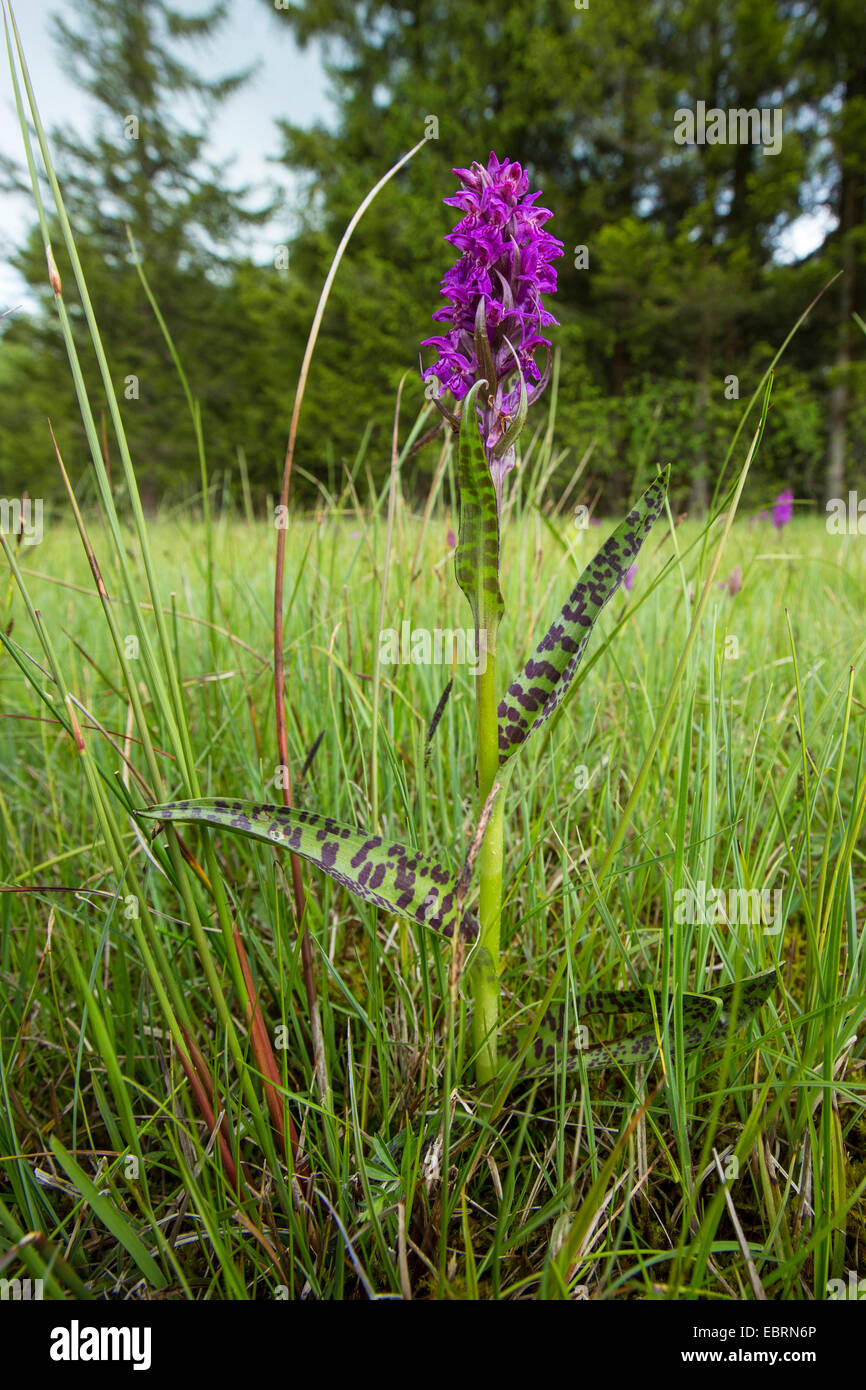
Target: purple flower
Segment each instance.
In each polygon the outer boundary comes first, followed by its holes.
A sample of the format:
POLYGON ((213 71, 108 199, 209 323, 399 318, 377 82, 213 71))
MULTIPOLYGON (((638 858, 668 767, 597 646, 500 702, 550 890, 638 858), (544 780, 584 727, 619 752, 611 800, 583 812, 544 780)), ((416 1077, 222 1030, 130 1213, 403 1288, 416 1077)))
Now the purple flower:
POLYGON ((627 591, 631 591, 633 587, 637 569, 637 562, 626 571, 623 580, 624 587, 627 591))
POLYGON ((791 488, 787 488, 777 496, 772 509, 772 519, 775 527, 780 530, 793 519, 793 505, 794 493, 791 488))
POLYGON ((448 548, 452 549, 456 546, 457 542, 454 530, 449 528, 447 532, 446 541, 448 548))
POLYGON ((470 169, 454 169, 463 186, 445 201, 465 214, 446 238, 462 254, 441 282, 441 294, 448 302, 432 316, 447 326, 447 333, 428 338, 423 344, 438 349, 438 361, 422 373, 461 401, 477 380, 486 379, 489 388, 479 400, 480 425, 496 486, 515 463, 513 443, 521 423, 521 408, 536 399, 546 386, 550 368, 550 343, 541 330, 558 323, 542 304, 541 294, 556 291, 556 272, 549 263, 564 252, 563 244, 541 228, 552 212, 534 205, 540 193, 528 194, 528 176, 518 162, 500 161, 492 151, 486 168, 475 161, 470 169), (543 370, 536 364, 535 353, 545 347, 547 360, 543 370))
POLYGON ((716 586, 720 588, 726 588, 729 595, 732 597, 739 593, 742 587, 742 567, 738 564, 732 570, 727 580, 721 581, 716 586))

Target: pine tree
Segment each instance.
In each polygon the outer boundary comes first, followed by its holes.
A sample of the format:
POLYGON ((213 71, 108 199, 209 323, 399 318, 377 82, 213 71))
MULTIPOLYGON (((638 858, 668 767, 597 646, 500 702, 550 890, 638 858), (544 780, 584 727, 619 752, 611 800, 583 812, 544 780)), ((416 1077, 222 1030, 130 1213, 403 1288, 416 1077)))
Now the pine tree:
POLYGON ((834 222, 816 256, 826 277, 841 272, 823 307, 822 319, 827 323, 827 356, 834 360, 830 379, 825 498, 845 497, 850 482, 863 473, 866 445, 848 426, 855 407, 859 403, 862 426, 866 396, 866 341, 853 316, 865 314, 863 261, 866 250, 866 13, 858 0, 813 0, 789 6, 793 30, 799 40, 801 58, 800 85, 813 107, 814 154, 810 170, 813 207, 829 208, 834 222))
MULTIPOLYGON (((130 234, 216 444, 210 463, 230 465, 235 443, 222 440, 218 426, 232 406, 221 386, 232 363, 232 274, 247 229, 270 216, 272 204, 250 211, 247 188, 226 188, 224 172, 207 161, 208 125, 216 109, 250 77, 247 71, 207 81, 177 54, 214 33, 227 14, 223 1, 191 16, 157 0, 80 0, 74 23, 54 21, 62 64, 95 105, 94 129, 86 139, 64 130, 52 131, 51 142, 65 200, 119 397, 126 399, 125 422, 146 490, 153 499, 164 485, 194 487, 199 469, 185 402, 162 335, 143 290, 130 253, 130 234)), ((13 468, 18 460, 29 460, 25 483, 31 485, 32 456, 43 458, 47 487, 53 478, 45 414, 62 426, 74 474, 83 460, 84 443, 45 273, 41 243, 36 230, 13 262, 42 298, 41 311, 33 319, 19 316, 6 330, 7 382, 15 407, 3 422, 0 445, 13 468)), ((73 284, 58 235, 53 239, 65 285, 73 284)))
MULTIPOLYGON (((395 381, 415 360, 450 252, 440 239, 454 221, 439 200, 454 187, 450 169, 495 152, 522 161, 557 217, 549 226, 566 244, 554 309, 562 325, 555 335, 568 365, 558 393, 558 436, 580 453, 595 433, 594 473, 620 493, 634 485, 635 392, 654 389, 662 414, 656 434, 660 458, 667 438, 692 476, 692 501, 701 504, 725 434, 729 439, 743 405, 724 399, 725 377, 740 373, 746 386, 808 302, 800 277, 780 274, 772 259, 779 235, 799 214, 808 140, 799 130, 801 109, 810 98, 795 85, 791 24, 781 5, 739 0, 720 11, 716 0, 630 0, 580 7, 556 0, 437 0, 374 0, 358 7, 338 0, 308 0, 277 7, 300 43, 324 42, 338 118, 335 128, 306 131, 284 125, 286 164, 310 178, 308 220, 296 252, 313 282, 320 280, 330 252, 358 200, 384 169, 422 134, 425 116, 439 116, 439 140, 428 145, 365 216, 335 289, 307 399, 320 432, 340 435, 338 403, 347 393, 378 419, 384 438, 395 381), (684 148, 673 141, 674 112, 700 99, 723 108, 786 105, 785 144, 776 156, 748 143, 684 148)), ((418 385, 405 396, 407 410, 421 398, 418 385)), ((773 461, 770 441, 761 462, 773 461)))

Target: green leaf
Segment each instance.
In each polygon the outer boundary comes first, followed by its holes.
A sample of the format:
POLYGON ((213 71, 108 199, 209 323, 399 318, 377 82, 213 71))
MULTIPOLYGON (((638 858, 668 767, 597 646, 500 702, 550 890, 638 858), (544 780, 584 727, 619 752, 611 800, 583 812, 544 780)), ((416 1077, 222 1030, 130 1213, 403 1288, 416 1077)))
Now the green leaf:
MULTIPOLYGON (((683 1045, 685 1050, 723 1046, 727 1038, 732 1004, 737 993, 736 1027, 740 1028, 750 1021, 767 999, 776 978, 776 970, 770 970, 700 994, 688 993, 683 995, 683 1045)), ((661 1022, 664 1004, 661 990, 643 987, 631 990, 597 991, 578 996, 576 1003, 578 1020, 592 1014, 635 1014, 661 1022)), ((587 1070, 600 1070, 611 1065, 629 1066, 654 1061, 658 1053, 658 1034, 655 1026, 618 1039, 580 1049, 587 1070)), ((564 1033, 565 1005, 561 1004, 546 1012, 526 1060, 551 1064, 561 1050, 564 1033)), ((576 1050, 579 1043, 574 1011, 570 1008, 570 1035, 576 1050)), ((512 1056, 517 1051, 524 1035, 518 1035, 511 1047, 512 1056)), ((579 1064, 576 1056, 567 1062, 568 1070, 576 1069, 579 1064)))
POLYGON ((544 724, 562 701, 572 681, 594 625, 606 604, 619 587, 664 505, 669 474, 669 468, 654 481, 583 572, 563 608, 521 673, 509 686, 498 707, 499 727, 499 762, 504 765, 535 729, 544 724))
POLYGON ((50 1136, 49 1140, 52 1152, 69 1179, 96 1216, 130 1255, 138 1268, 154 1289, 162 1289, 165 1285, 165 1278, 141 1239, 122 1214, 115 1202, 102 1194, 76 1161, 55 1136, 50 1136))
POLYGON ((475 383, 465 398, 462 411, 458 455, 459 519, 455 569, 457 582, 470 604, 477 632, 483 632, 494 639, 504 608, 499 582, 499 522, 495 488, 482 441, 475 402, 476 394, 484 383, 475 383))
POLYGON ((458 877, 436 860, 416 850, 359 831, 319 813, 287 807, 220 799, 202 799, 168 803, 137 811, 135 815, 158 820, 207 824, 284 848, 317 865, 327 875, 364 900, 451 937, 457 924, 463 941, 473 942, 478 934, 477 921, 469 912, 462 912, 462 903, 471 870, 471 857, 458 877))

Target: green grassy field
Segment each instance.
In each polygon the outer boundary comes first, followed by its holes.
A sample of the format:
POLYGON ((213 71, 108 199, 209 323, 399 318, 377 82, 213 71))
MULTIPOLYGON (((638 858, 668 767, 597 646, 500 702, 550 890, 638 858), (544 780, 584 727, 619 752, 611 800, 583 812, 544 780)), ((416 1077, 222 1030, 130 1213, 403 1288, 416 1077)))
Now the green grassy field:
MULTIPOLYGON (((274 526, 222 515, 209 524, 175 515, 148 523, 150 561, 165 620, 161 635, 147 601, 147 566, 133 528, 123 526, 123 564, 142 601, 136 614, 106 530, 91 521, 91 538, 128 668, 123 672, 79 537, 64 516, 47 516, 42 544, 12 550, 29 603, 10 575, 2 590, 2 743, 0 945, 2 1054, 0 1212, 10 1247, 2 1273, 43 1277, 51 1297, 123 1291, 184 1298, 320 1297, 552 1298, 818 1298, 862 1264, 866 1179, 863 1020, 864 613, 866 553, 862 537, 832 537, 814 516, 784 528, 736 519, 666 730, 607 874, 597 877, 669 692, 721 528, 660 521, 642 552, 631 594, 616 594, 590 643, 578 688, 507 786, 502 980, 506 1017, 525 1020, 567 953, 561 1000, 587 989, 650 985, 692 991, 775 967, 778 982, 761 1013, 722 1050, 680 1055, 672 1030, 652 1066, 584 1075, 555 1064, 505 1079, 493 1102, 474 1088, 463 985, 447 942, 358 902, 305 864, 303 871, 329 1090, 317 1089, 287 855, 267 846, 184 826, 180 848, 144 835, 126 809, 189 793, 191 766, 202 793, 278 802, 271 652, 274 526), (679 921, 679 889, 781 891, 773 922, 679 921), (232 933, 244 944, 279 1076, 268 1081, 252 1037, 232 933), (287 1118, 301 1131, 302 1172, 292 1183, 287 1118), (130 677, 153 745, 146 755, 130 698, 130 677), (192 1074, 178 1059, 185 1036, 199 1049, 192 1074), (739 564, 741 592, 718 586, 739 564)), ((288 533, 286 656, 291 771, 297 803, 460 862, 475 826, 473 681, 467 665, 381 664, 374 682, 381 594, 386 628, 467 629, 470 612, 452 579, 448 474, 427 516, 398 501, 387 569, 385 501, 293 520, 288 533), (455 684, 425 761, 426 728, 451 674, 455 684)), ((514 673, 609 528, 582 530, 534 501, 518 474, 503 540, 500 670, 514 673)))
MULTIPOLYGON (((337 498, 324 493, 315 517, 289 507, 284 588, 287 762, 279 763, 273 651, 275 519, 219 508, 209 477, 200 412, 182 373, 202 482, 199 508, 146 518, 121 414, 29 79, 12 75, 55 300, 90 451, 86 519, 71 486, 34 547, 0 533, 0 815, 0 1278, 41 1280, 45 1298, 272 1299, 817 1299, 850 1294, 862 1268, 866 1179, 862 1021, 866 1011, 863 923, 866 776, 863 667, 866 548, 862 535, 831 535, 818 517, 799 517, 782 529, 735 514, 753 452, 735 435, 704 525, 662 513, 640 554, 632 590, 613 593, 564 703, 513 767, 496 807, 504 806, 503 1023, 525 1029, 478 1087, 464 948, 357 900, 279 846, 135 814, 163 801, 211 796, 279 803, 289 773, 296 804, 461 865, 477 829, 475 693, 468 663, 385 662, 380 632, 467 630, 471 613, 454 581, 449 531, 458 525, 453 449, 443 451, 424 509, 409 509, 410 447, 432 413, 395 433, 390 481, 376 494, 363 438, 337 498), (647 1060, 588 1071, 588 1048, 623 1032, 623 1018, 592 1014, 585 992, 655 988, 647 1060), (687 997, 771 970, 774 985, 757 1014, 723 1028, 720 1045, 686 1046, 687 997), (63 287, 57 274, 23 107, 25 95, 75 284, 63 287), (65 297, 78 294, 102 383, 90 400, 65 297), (539 1056, 542 1006, 565 1006, 562 1040, 539 1056), (451 675, 455 681, 434 734, 429 731, 451 675)), ((545 424, 533 422, 503 504, 501 582, 505 603, 495 675, 516 676, 610 528, 575 527, 576 481, 555 441, 556 370, 545 424)), ((314 319, 295 400, 289 459, 315 339, 342 251, 374 188, 346 229, 314 319)), ((621 517, 656 472, 641 459, 621 517)), ((480 849, 481 896, 492 891, 488 835, 480 849)), ((496 702, 479 744, 496 761, 496 702)))

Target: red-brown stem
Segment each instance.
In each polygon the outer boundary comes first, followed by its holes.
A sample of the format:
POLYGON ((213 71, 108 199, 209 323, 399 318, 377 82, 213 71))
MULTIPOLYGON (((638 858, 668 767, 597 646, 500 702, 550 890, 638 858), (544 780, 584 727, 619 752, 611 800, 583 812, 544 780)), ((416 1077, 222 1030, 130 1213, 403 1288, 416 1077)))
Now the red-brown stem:
MULTIPOLYGON (((185 1027, 181 1024, 181 1029, 190 1057, 186 1057, 182 1050, 178 1048, 178 1056, 204 1119, 212 1134, 216 1127, 215 1110, 219 1108, 216 1088, 204 1058, 185 1027)), ((230 1129, 228 1115, 224 1112, 220 1121, 217 1137, 223 1165, 228 1181, 235 1192, 240 1193, 238 1176, 229 1141, 230 1129)))
MULTIPOLYGON (((280 1093, 281 1078, 256 993, 246 953, 236 924, 234 930, 234 940, 245 983, 247 994, 246 1006, 253 1052, 264 1079, 265 1096, 272 1122, 279 1134, 287 1164, 289 1160, 289 1148, 286 1137, 283 1103, 280 1093)), ((300 1177, 308 1177, 308 1168, 299 1155, 299 1143, 297 1130, 289 1114, 289 1136, 291 1147, 291 1160, 294 1173, 300 1177)))
MULTIPOLYGON (((286 528, 282 526, 277 529, 275 573, 274 629, 275 712, 279 763, 283 772, 281 779, 283 800, 286 807, 292 807, 294 803, 289 761, 285 707, 285 673, 283 657, 284 632, 283 615, 286 528)), ((320 1099, 324 1100, 329 1092, 329 1087, 311 947, 304 920, 306 904, 299 857, 291 852, 290 859, 297 928, 299 934, 303 977, 308 1007, 314 1055, 314 1070, 320 1099)), ((309 346, 302 367, 292 415, 285 459, 280 501, 280 517, 285 518, 287 512, 292 466, 299 414, 311 355, 309 346)))
MULTIPOLYGON (((289 429, 280 498, 280 520, 287 516, 291 475, 300 411, 311 361, 324 311, 337 270, 349 240, 361 217, 382 187, 426 142, 427 135, 385 174, 363 200, 349 222, 332 261, 321 292, 308 338, 300 371, 289 429)), ((283 618, 286 527, 281 525, 277 529, 274 601, 274 664, 275 714, 279 761, 285 772, 282 789, 284 804, 290 808, 294 805, 289 765, 285 705, 285 674, 283 658, 284 629, 283 618)), ((293 853, 291 857, 292 878, 305 988, 307 996, 314 1053, 314 1066, 320 1098, 324 1101, 329 1092, 327 1070, 313 967, 312 952, 304 924, 305 900, 299 858, 293 853)))

